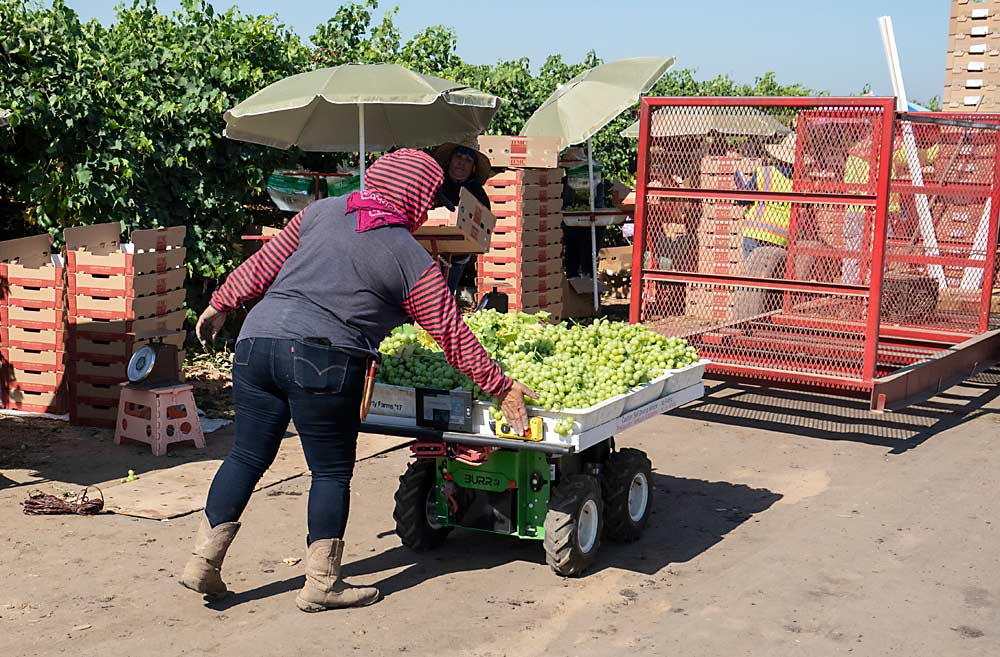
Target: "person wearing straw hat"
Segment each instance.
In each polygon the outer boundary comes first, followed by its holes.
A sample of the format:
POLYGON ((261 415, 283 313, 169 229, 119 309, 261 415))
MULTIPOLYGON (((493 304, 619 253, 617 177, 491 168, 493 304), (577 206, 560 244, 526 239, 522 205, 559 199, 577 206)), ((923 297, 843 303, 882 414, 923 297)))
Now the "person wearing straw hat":
MULTIPOLYGON (((748 259, 751 253, 760 246, 777 246, 781 248, 787 248, 791 211, 791 204, 787 202, 765 201, 756 201, 750 204, 744 215, 744 224, 742 230, 743 242, 742 246, 744 261, 748 259)), ((791 192, 796 142, 796 135, 792 131, 779 143, 764 146, 768 157, 762 165, 755 168, 749 178, 745 177, 744 172, 737 170, 735 174, 736 189, 770 192, 791 192)))
MULTIPOLYGON (((434 152, 434 157, 444 170, 445 179, 441 189, 441 195, 454 205, 458 205, 461 188, 465 188, 481 203, 487 208, 491 207, 484 185, 492 173, 490 161, 484 154, 479 151, 475 139, 462 144, 452 143, 441 144, 434 152)), ((466 268, 471 259, 471 255, 455 255, 451 259, 451 267, 448 278, 448 286, 452 293, 456 292, 466 268)))
POLYGON ((536 395, 504 374, 466 326, 436 263, 411 235, 424 223, 444 180, 441 167, 428 153, 402 148, 377 160, 368 171, 364 191, 318 200, 301 212, 273 239, 235 270, 211 297, 210 306, 197 321, 196 333, 203 342, 216 337, 228 312, 257 297, 263 297, 246 316, 235 348, 232 373, 236 441, 213 479, 192 554, 178 580, 183 586, 213 598, 228 593, 221 576, 222 562, 240 526, 240 518, 260 478, 275 459, 290 421, 294 422, 312 476, 308 504, 304 586, 295 602, 301 610, 311 612, 369 605, 380 597, 377 588, 347 586, 340 577, 358 433, 367 409, 365 389, 379 355, 378 346, 392 329, 410 320, 419 323, 441 347, 449 363, 497 398, 515 432, 523 433, 528 422, 523 397, 536 395))

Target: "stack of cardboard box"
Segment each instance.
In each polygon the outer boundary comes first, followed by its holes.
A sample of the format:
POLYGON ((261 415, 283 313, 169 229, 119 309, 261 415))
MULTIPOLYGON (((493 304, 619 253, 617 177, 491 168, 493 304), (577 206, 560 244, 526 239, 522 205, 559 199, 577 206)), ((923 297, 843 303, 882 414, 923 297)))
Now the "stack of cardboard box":
POLYGON ((564 274, 562 255, 562 169, 516 169, 497 174, 487 181, 486 189, 491 202, 491 209, 497 220, 490 249, 479 258, 477 285, 480 296, 495 289, 507 294, 511 311, 534 313, 543 310, 562 317, 562 285, 564 274))
MULTIPOLYGON (((746 206, 730 201, 707 201, 702 204, 702 211, 695 232, 698 249, 696 272, 726 275, 741 275, 742 257, 742 225, 746 206)), ((733 318, 734 292, 732 288, 690 285, 686 291, 686 315, 700 319, 725 321, 733 318)), ((741 154, 731 153, 724 155, 706 155, 701 162, 701 174, 699 182, 702 189, 731 190, 736 188, 735 174, 738 170, 748 172, 761 164, 759 160, 744 158, 741 154)))
POLYGON ((943 104, 945 111, 967 112, 973 111, 994 112, 1000 110, 1000 10, 1000 0, 952 0, 943 104))
POLYGON ((135 349, 148 339, 148 333, 171 332, 163 341, 183 348, 185 253, 183 245, 186 227, 132 231, 131 243, 121 244, 119 223, 66 229, 69 324, 69 412, 73 423, 90 426, 112 427, 117 415, 120 384, 127 380, 127 364, 135 349))
POLYGON ((65 342, 66 316, 65 279, 62 257, 51 252, 52 241, 48 234, 0 242, 0 387, 3 408, 29 412, 63 414, 66 409, 65 378, 66 363, 65 342))
POLYGON ((480 296, 494 290, 507 294, 510 311, 533 313, 545 310, 557 318, 564 318, 563 289, 565 278, 562 255, 562 180, 565 172, 558 166, 559 138, 529 137, 484 136, 480 138, 479 145, 494 167, 507 169, 490 178, 485 185, 496 221, 490 248, 477 259, 477 287, 480 296))
MULTIPOLYGON (((935 222, 935 231, 941 255, 954 258, 959 261, 969 258, 984 212, 988 210, 986 199, 973 199, 951 198, 938 205, 934 214, 935 222)), ((965 271, 964 265, 955 264, 943 266, 948 288, 962 288, 965 271)))

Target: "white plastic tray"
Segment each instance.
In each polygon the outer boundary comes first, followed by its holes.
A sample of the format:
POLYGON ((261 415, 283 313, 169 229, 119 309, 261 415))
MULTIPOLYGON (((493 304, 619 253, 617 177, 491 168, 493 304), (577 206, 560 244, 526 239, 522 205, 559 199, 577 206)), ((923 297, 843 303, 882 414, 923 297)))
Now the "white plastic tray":
MULTIPOLYGON (((563 220, 563 224, 570 227, 591 227, 591 222, 589 212, 581 211, 577 216, 573 216, 568 213, 564 212, 563 220)), ((595 221, 593 225, 600 227, 605 227, 611 225, 623 224, 627 220, 628 216, 622 212, 622 214, 604 215, 599 215, 595 217, 595 221)))
MULTIPOLYGON (((679 391, 699 385, 708 361, 704 359, 685 368, 669 371, 645 385, 585 409, 546 410, 528 406, 528 416, 541 417, 545 426, 546 442, 579 448, 578 444, 581 436, 590 434, 594 430, 679 391), (556 431, 556 427, 563 420, 572 424, 571 433, 561 437, 556 431)), ((401 426, 415 425, 416 409, 416 391, 412 388, 375 383, 370 413, 384 423, 392 417, 390 424, 401 426)), ((494 405, 482 402, 473 402, 473 434, 493 435, 490 410, 494 405)))
MULTIPOLYGON (((487 404, 477 404, 477 418, 485 417, 485 421, 480 419, 474 432, 468 434, 450 433, 446 440, 453 442, 463 442, 463 435, 476 440, 476 444, 489 444, 504 448, 527 449, 543 449, 555 453, 567 453, 583 451, 633 426, 700 398, 704 393, 704 385, 700 381, 693 385, 670 393, 642 406, 584 430, 577 427, 570 435, 562 436, 554 432, 554 425, 560 418, 554 417, 557 412, 543 411, 529 411, 529 415, 539 415, 543 417, 546 429, 543 441, 535 442, 497 438, 488 425, 487 404)), ((392 434, 392 427, 415 427, 415 420, 411 418, 392 417, 373 414, 368 417, 367 423, 378 426, 379 433, 392 434)))

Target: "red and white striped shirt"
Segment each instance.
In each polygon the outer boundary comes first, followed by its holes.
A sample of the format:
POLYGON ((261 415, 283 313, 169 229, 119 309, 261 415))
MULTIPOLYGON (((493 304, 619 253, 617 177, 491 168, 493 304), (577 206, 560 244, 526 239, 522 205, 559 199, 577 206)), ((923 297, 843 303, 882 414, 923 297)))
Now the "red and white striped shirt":
MULTIPOLYGON (((403 310, 432 336, 443 351, 449 364, 466 375, 483 390, 491 394, 498 394, 510 389, 512 382, 489 356, 464 322, 439 268, 433 263, 412 286, 403 303, 403 310)), ((223 285, 212 295, 211 304, 219 312, 227 312, 265 293, 278 275, 287 259, 298 249, 303 212, 295 216, 284 229, 228 276, 223 285)))

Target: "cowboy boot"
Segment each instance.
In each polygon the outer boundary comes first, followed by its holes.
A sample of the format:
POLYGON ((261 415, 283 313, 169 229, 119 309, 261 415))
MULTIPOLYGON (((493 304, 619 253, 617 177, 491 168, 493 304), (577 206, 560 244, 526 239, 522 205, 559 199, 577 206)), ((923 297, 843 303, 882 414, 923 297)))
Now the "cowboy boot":
POLYGON ((307 547, 305 567, 306 583, 295 600, 299 609, 306 612, 316 612, 331 609, 366 606, 375 603, 381 597, 378 589, 371 587, 351 587, 340 580, 341 562, 345 543, 339 539, 323 539, 315 541, 307 547))
POLYGON ((184 569, 180 581, 182 586, 212 598, 223 597, 229 591, 221 577, 221 567, 227 551, 240 527, 240 522, 222 523, 214 527, 210 526, 207 516, 203 514, 196 540, 194 550, 184 569))

